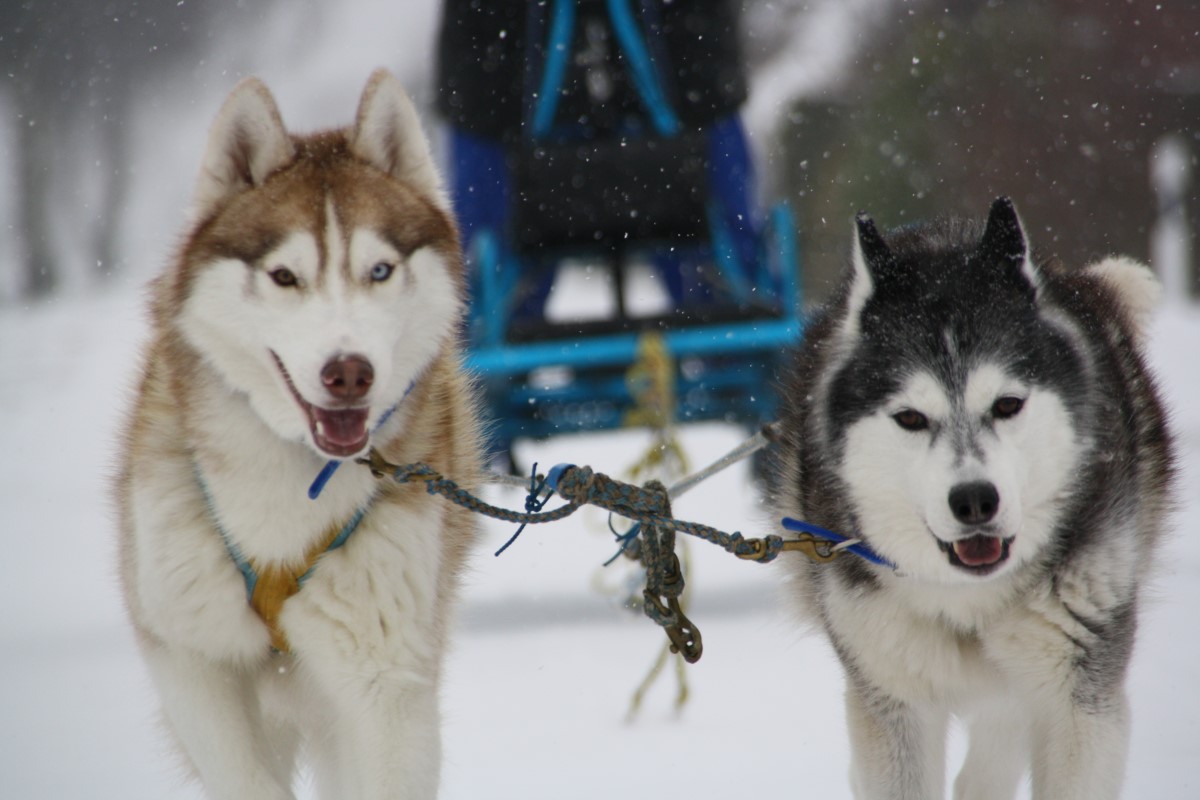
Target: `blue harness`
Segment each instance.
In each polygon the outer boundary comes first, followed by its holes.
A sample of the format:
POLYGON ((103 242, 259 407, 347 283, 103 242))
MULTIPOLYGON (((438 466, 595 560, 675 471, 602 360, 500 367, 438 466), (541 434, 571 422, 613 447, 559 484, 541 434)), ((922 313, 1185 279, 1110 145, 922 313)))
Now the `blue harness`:
MULTIPOLYGON (((231 538, 222 524, 210 491, 201 474, 198 465, 194 465, 195 477, 205 499, 209 514, 222 539, 228 554, 243 577, 248 602, 266 623, 272 634, 272 648, 278 651, 287 651, 286 638, 278 627, 276 618, 282 602, 279 598, 281 591, 285 599, 298 591, 312 574, 321 557, 345 545, 373 505, 376 497, 374 492, 363 507, 358 508, 322 550, 308 554, 304 572, 294 577, 277 570, 270 571, 273 581, 260 598, 258 594, 261 579, 259 572, 231 538), (281 585, 291 587, 280 590, 281 585)), ((308 495, 313 500, 317 499, 342 462, 335 459, 327 462, 309 488, 308 495)), ((382 415, 371 432, 379 431, 415 386, 415 379, 409 385, 400 399, 382 415)))

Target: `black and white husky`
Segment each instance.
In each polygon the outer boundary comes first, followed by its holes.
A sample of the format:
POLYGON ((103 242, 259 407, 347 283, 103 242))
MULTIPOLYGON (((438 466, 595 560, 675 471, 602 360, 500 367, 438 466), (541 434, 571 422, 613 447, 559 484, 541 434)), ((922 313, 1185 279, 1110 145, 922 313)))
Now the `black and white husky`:
POLYGON ((1013 203, 1000 197, 984 223, 953 219, 881 234, 869 218, 859 215, 850 271, 840 291, 810 328, 787 382, 782 454, 775 500, 780 515, 800 518, 856 538, 895 568, 846 555, 828 564, 797 563, 796 586, 804 607, 827 634, 845 669, 852 784, 857 798, 935 798, 943 796, 948 717, 959 715, 969 730, 969 751, 954 785, 955 798, 1009 798, 1030 771, 1034 797, 1050 800, 1116 798, 1123 779, 1130 713, 1123 686, 1134 642, 1139 595, 1169 504, 1173 457, 1164 412, 1141 352, 1147 317, 1159 291, 1147 267, 1116 257, 1076 271, 1032 256, 1013 203))

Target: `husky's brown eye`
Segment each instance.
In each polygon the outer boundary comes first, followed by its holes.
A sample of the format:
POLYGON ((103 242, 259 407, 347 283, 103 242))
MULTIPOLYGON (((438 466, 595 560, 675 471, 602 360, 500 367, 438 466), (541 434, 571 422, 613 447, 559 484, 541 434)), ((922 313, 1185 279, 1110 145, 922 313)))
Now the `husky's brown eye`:
POLYGON ((929 425, 927 417, 923 414, 917 411, 910 409, 904 409, 893 415, 893 418, 900 427, 906 430, 913 431, 917 431, 927 429, 929 425))
POLYGON ((993 403, 992 410, 993 417, 997 419, 1005 419, 1013 417, 1022 410, 1024 402, 1023 398, 1012 396, 1004 396, 999 398, 993 403))
POLYGON ((282 287, 294 287, 298 285, 298 278, 292 271, 285 267, 277 267, 269 272, 269 275, 276 284, 282 287))

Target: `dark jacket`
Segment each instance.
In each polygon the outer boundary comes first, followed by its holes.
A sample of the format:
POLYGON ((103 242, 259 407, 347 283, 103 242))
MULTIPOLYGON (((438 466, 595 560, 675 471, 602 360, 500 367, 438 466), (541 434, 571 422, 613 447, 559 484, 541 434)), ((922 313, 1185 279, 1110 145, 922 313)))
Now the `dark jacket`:
MULTIPOLYGON (((542 3, 525 0, 445 0, 438 45, 437 108, 447 122, 480 136, 509 139, 520 134, 532 94, 540 82, 546 32, 555 0, 542 3)), ((746 98, 747 90, 739 43, 738 3, 719 0, 677 0, 668 4, 655 0, 629 0, 673 111, 686 126, 700 126, 734 112, 746 98)), ((588 47, 586 19, 607 19, 603 0, 576 0, 576 21, 572 43, 573 56, 588 47)), ((564 94, 576 93, 583 80, 579 57, 572 59, 563 87, 564 94)))

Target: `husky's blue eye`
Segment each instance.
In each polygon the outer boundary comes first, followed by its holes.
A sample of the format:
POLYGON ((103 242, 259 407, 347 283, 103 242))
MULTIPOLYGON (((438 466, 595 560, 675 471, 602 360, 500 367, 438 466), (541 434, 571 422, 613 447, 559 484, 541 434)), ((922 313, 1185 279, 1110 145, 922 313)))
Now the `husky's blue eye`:
POLYGON ((370 271, 370 277, 373 282, 382 282, 387 280, 393 274, 395 267, 391 263, 381 261, 375 264, 370 271))
POLYGON ((298 278, 291 270, 285 267, 277 267, 269 272, 269 275, 278 286, 285 287, 294 287, 298 285, 298 278))
POLYGON ((905 409, 893 415, 893 418, 900 427, 906 430, 913 431, 918 431, 927 429, 929 425, 927 417, 923 414, 917 411, 910 409, 905 409))
POLYGON ((1022 410, 1024 402, 1023 398, 1012 396, 1004 396, 999 398, 993 403, 992 410, 993 417, 997 419, 1007 419, 1013 417, 1022 410))

